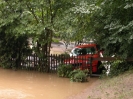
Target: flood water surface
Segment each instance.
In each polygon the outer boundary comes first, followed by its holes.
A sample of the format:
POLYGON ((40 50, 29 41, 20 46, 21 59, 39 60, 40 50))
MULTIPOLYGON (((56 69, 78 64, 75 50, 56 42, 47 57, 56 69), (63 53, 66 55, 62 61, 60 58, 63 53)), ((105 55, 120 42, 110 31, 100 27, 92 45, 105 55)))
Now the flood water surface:
POLYGON ((61 78, 56 75, 57 74, 47 73, 43 73, 32 71, 25 71, 19 70, 15 71, 6 69, 0 68, 0 99, 67 99, 67 97, 68 97, 75 94, 75 95, 81 92, 93 84, 99 78, 89 78, 88 77, 89 81, 85 83, 82 83, 70 82, 69 78, 61 78))

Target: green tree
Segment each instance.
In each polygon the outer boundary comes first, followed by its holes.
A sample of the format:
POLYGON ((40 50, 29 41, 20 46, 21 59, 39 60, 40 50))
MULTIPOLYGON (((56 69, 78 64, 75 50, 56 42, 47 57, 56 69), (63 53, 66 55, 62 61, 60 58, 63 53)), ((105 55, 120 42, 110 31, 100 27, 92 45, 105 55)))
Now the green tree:
POLYGON ((63 15, 64 16, 59 18, 60 22, 58 21, 60 23, 57 23, 60 28, 60 37, 67 41, 82 41, 85 37, 85 39, 89 40, 91 39, 90 34, 90 28, 89 26, 90 22, 90 18, 93 13, 99 9, 100 8, 96 5, 95 4, 95 0, 85 1, 87 0, 84 0, 80 1, 82 0, 77 0, 72 4, 74 4, 73 6, 68 9, 69 10, 64 11, 63 15))
MULTIPOLYGON (((34 43, 37 42, 37 46, 34 46, 34 50, 39 56, 40 57, 44 57, 48 55, 50 51, 50 47, 52 40, 52 38, 55 32, 56 31, 60 30, 60 26, 57 24, 55 24, 60 22, 59 18, 60 19, 64 15, 63 13, 74 5, 75 5, 74 1, 72 0, 66 0, 68 1, 60 0, 37 0, 39 1, 33 0, 26 0, 22 1, 18 0, 1 0, 0 3, 0 18, 1 16, 0 23, 0 29, 1 29, 0 33, 5 35, 5 37, 7 37, 7 41, 5 42, 10 42, 10 40, 9 38, 12 37, 17 41, 14 42, 18 42, 17 40, 23 36, 24 36, 25 42, 26 44, 27 38, 31 37, 32 38, 34 43), (11 35, 8 37, 6 36, 9 34, 11 35)), ((7 46, 5 46, 6 49, 10 48, 7 46)), ((47 72, 48 70, 50 68, 47 68, 47 72)), ((2 47, 3 49, 3 45, 1 45, 2 47)), ((47 60, 45 63, 47 64, 47 60)), ((5 43, 4 41, 0 40, 5 43)))
POLYGON ((133 56, 132 52, 133 48, 132 46, 133 42, 133 35, 132 31, 133 21, 133 1, 131 0, 97 0, 98 2, 99 3, 95 3, 101 8, 98 10, 92 15, 90 21, 91 19, 90 25, 91 29, 90 31, 94 38, 98 40, 96 41, 101 44, 103 48, 105 48, 107 53, 106 54, 110 55, 115 53, 118 55, 124 57, 122 58, 131 57, 133 56))
POLYGON ((20 17, 22 13, 21 9, 16 6, 15 5, 13 9, 11 6, 12 5, 7 3, 9 2, 4 1, 0 1, 0 18, 1 16, 0 23, 0 45, 1 49, 0 52, 1 66, 5 68, 13 67, 17 68, 16 67, 20 65, 20 62, 22 58, 22 55, 23 57, 25 52, 25 55, 28 51, 29 52, 28 44, 27 40, 27 36, 26 34, 22 34, 23 30, 23 25, 19 25, 21 24, 21 17, 20 17), (11 62, 10 60, 15 60, 11 62), (20 35, 17 34, 19 33, 20 35), (18 28, 19 26, 19 30, 18 28))

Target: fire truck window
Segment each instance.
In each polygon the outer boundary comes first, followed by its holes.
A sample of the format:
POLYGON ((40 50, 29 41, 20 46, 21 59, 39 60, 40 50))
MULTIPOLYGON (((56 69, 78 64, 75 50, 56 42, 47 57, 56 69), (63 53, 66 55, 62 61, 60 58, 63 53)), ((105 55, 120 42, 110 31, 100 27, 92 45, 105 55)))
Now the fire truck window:
POLYGON ((89 48, 87 48, 87 54, 94 54, 95 52, 95 48, 93 47, 89 48))
POLYGON ((81 55, 86 55, 87 54, 86 49, 87 48, 83 48, 81 51, 81 55))

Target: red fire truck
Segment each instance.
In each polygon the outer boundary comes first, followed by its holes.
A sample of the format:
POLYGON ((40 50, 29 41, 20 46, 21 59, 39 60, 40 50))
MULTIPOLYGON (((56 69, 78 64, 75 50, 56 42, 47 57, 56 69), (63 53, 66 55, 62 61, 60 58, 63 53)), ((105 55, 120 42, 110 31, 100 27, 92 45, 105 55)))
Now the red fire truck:
POLYGON ((101 50, 100 52, 99 47, 97 44, 93 43, 86 43, 81 45, 76 46, 72 49, 70 54, 70 58, 65 60, 65 63, 68 64, 72 64, 74 68, 79 68, 83 70, 86 69, 90 69, 90 65, 92 68, 92 73, 101 73, 104 68, 105 67, 100 68, 99 65, 100 67, 101 62, 97 60, 93 60, 91 61, 90 59, 96 58, 100 57, 101 50))

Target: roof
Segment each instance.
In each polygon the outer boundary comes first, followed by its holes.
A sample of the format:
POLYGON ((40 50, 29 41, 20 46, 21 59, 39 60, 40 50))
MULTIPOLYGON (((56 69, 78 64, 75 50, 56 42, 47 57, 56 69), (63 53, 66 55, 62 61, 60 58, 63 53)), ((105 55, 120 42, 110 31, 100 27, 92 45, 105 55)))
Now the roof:
POLYGON ((90 44, 86 44, 75 46, 79 48, 92 47, 98 45, 94 43, 92 44, 91 42, 90 44))

